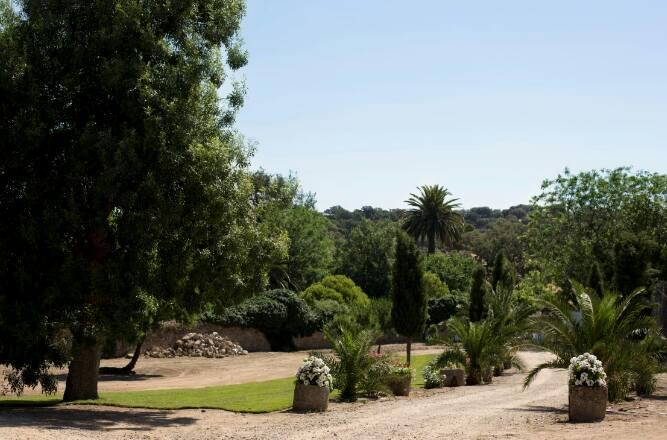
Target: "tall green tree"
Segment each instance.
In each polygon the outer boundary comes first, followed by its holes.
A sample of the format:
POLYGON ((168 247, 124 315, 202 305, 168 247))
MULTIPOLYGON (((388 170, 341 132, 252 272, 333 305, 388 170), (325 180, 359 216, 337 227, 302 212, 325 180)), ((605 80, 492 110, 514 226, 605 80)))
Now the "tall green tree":
POLYGON ((275 258, 276 245, 257 225, 247 169, 250 150, 231 128, 236 111, 243 104, 243 84, 232 85, 224 101, 217 94, 229 72, 246 65, 246 54, 240 43, 239 30, 246 4, 238 0, 151 2, 129 0, 49 3, 25 0, 3 10, 0 28, 1 89, 0 122, 0 215, 5 219, 0 226, 0 363, 14 367, 25 385, 50 384, 46 372, 50 365, 69 365, 64 400, 97 399, 99 352, 103 340, 143 320, 149 303, 171 307, 175 316, 185 318, 210 303, 220 307, 265 286, 267 263, 275 258))
POLYGON ((469 318, 471 322, 476 322, 482 320, 486 316, 487 306, 487 301, 488 283, 486 280, 486 269, 481 265, 480 265, 473 271, 470 291, 470 299, 469 318))
MULTIPOLYGON (((533 199, 527 234, 528 255, 545 274, 559 285, 566 286, 570 279, 585 281, 592 261, 598 261, 606 280, 612 280, 618 246, 629 237, 635 236, 645 245, 652 243, 658 248, 647 261, 647 265, 656 268, 659 264, 659 255, 667 245, 667 175, 642 171, 634 171, 628 168, 596 170, 573 174, 569 170, 543 183, 541 193, 533 199)), ((665 279, 666 273, 654 273, 658 278, 665 279)), ((638 255, 642 255, 643 251, 638 250, 638 255)))
POLYGON ((512 291, 516 280, 516 275, 514 267, 503 251, 502 250, 495 256, 492 274, 492 287, 496 293, 499 289, 510 292, 512 291))
POLYGON ((398 231, 396 237, 396 247, 392 281, 392 320, 397 333, 407 338, 407 362, 410 366, 411 358, 411 344, 413 338, 421 336, 427 317, 427 301, 424 295, 422 281, 422 271, 421 256, 414 241, 403 231, 398 231))
POLYGON ((393 224, 383 223, 375 223, 364 218, 360 224, 353 229, 342 247, 339 257, 339 272, 349 277, 357 284, 371 297, 389 297, 391 289, 391 264, 393 257, 394 239, 395 233, 393 224))
POLYGON ((403 228, 417 240, 426 239, 429 254, 435 253, 437 242, 446 245, 451 245, 460 239, 463 227, 463 216, 454 210, 459 207, 456 199, 447 199, 451 194, 447 189, 439 185, 425 185, 419 188, 419 195, 414 194, 405 202, 412 208, 405 213, 403 220, 403 228))
POLYGON ((605 294, 604 279, 600 266, 598 262, 594 262, 591 265, 588 277, 587 278, 586 286, 591 289, 601 298, 605 294))

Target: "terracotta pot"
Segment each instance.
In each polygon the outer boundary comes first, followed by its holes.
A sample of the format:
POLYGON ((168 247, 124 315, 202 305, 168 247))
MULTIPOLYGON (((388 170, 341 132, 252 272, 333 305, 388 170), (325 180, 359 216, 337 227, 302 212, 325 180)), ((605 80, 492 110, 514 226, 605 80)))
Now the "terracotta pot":
POLYGON ((408 396, 410 392, 411 376, 395 376, 397 377, 392 377, 388 380, 387 384, 390 389, 395 396, 408 396))
POLYGON ((597 387, 579 386, 569 385, 569 420, 572 422, 591 422, 602 421, 605 417, 608 398, 608 391, 607 387, 597 387))
POLYGON ((439 371, 446 376, 444 385, 448 387, 456 387, 461 386, 465 384, 465 372, 463 368, 444 368, 439 371))
POLYGON ((293 409, 297 411, 326 411, 328 407, 329 393, 329 389, 326 387, 320 387, 316 385, 306 385, 302 383, 297 383, 294 390, 293 409))

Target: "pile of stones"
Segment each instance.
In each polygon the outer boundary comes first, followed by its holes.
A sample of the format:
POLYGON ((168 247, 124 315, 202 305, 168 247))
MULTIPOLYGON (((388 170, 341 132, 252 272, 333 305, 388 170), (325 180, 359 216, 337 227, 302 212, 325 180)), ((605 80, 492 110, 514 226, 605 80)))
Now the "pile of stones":
POLYGON ((245 355, 249 353, 239 345, 228 338, 220 335, 215 331, 209 334, 197 333, 189 333, 181 338, 171 347, 166 348, 158 347, 153 347, 145 352, 145 356, 154 358, 193 357, 221 358, 230 356, 245 355))

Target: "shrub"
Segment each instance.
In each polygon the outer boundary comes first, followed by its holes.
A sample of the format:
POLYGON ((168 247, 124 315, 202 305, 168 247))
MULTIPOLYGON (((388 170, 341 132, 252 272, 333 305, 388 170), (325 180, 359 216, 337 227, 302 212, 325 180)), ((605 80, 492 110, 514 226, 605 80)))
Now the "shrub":
POLYGON ((428 312, 428 324, 439 324, 446 321, 453 316, 457 316, 468 309, 467 297, 461 292, 454 292, 439 298, 429 300, 427 308, 428 312))
POLYGON ((431 362, 424 367, 422 373, 424 380, 424 387, 428 389, 434 388, 438 388, 443 387, 445 383, 445 379, 444 375, 439 371, 442 369, 433 362, 431 362))
POLYGON ((569 375, 569 384, 577 386, 586 386, 591 387, 595 386, 602 387, 606 386, 606 374, 602 365, 602 362, 595 356, 589 353, 585 353, 581 355, 570 359, 570 364, 568 369, 569 375))
POLYGON ((205 319, 221 325, 255 328, 263 332, 269 341, 273 350, 293 349, 292 337, 312 334, 317 328, 318 322, 317 318, 306 303, 293 292, 285 289, 275 289, 252 297, 238 305, 227 309, 219 317, 209 316, 205 319))
POLYGON ((424 272, 422 280, 423 285, 424 295, 428 300, 441 298, 447 296, 450 292, 448 286, 440 280, 440 279, 435 273, 426 271, 428 272, 424 272))
POLYGON ((312 285, 302 292, 300 296, 309 304, 313 304, 316 301, 327 299, 332 300, 347 306, 355 305, 357 306, 366 307, 370 305, 370 301, 368 297, 352 280, 345 276, 341 275, 331 275, 326 277, 319 282, 312 285))

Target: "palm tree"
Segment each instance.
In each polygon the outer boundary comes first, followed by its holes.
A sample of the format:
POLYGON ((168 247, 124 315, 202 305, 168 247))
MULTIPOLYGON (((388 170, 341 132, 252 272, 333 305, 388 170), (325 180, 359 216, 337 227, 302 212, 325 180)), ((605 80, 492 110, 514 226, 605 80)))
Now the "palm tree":
POLYGON ((464 364, 466 371, 466 384, 471 385, 481 384, 483 372, 491 368, 503 351, 502 341, 494 331, 494 326, 491 320, 485 320, 477 322, 471 322, 457 317, 449 320, 447 326, 451 334, 460 340, 460 344, 454 345, 443 352, 436 360, 436 365, 443 367, 449 363, 464 364))
POLYGON ((657 361, 661 348, 661 344, 655 320, 650 314, 650 306, 645 303, 643 289, 639 289, 624 298, 614 293, 608 292, 601 297, 589 294, 581 285, 574 283, 574 299, 570 301, 559 299, 544 299, 537 303, 545 313, 535 320, 534 324, 544 335, 544 341, 540 346, 556 355, 555 359, 535 367, 525 379, 524 388, 528 386, 543 368, 567 368, 571 358, 586 352, 596 355, 602 363, 608 376, 609 400, 614 401, 625 397, 630 388, 634 385, 638 392, 645 394, 652 392, 655 386, 654 374, 657 367, 657 361))
POLYGON ((406 212, 403 223, 403 228, 417 240, 426 239, 428 243, 428 254, 435 253, 436 240, 449 246, 459 239, 463 228, 463 216, 453 210, 459 207, 456 199, 447 199, 451 194, 447 189, 439 185, 425 185, 418 188, 420 192, 419 196, 412 193, 406 203, 414 208, 406 212))

